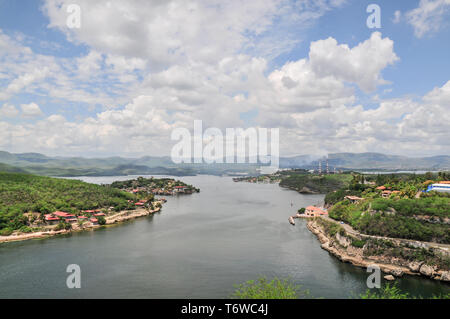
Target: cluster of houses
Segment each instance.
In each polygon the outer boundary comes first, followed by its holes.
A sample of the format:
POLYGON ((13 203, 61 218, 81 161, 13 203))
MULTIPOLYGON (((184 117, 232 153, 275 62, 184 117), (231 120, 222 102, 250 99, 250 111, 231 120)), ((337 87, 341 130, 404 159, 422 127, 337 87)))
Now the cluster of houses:
POLYGON ((384 186, 380 186, 375 189, 381 191, 381 196, 384 198, 388 198, 393 194, 400 194, 401 192, 397 190, 391 190, 391 189, 384 186))
POLYGON ((147 187, 140 187, 130 190, 127 191, 134 194, 141 192, 145 192, 150 193, 154 195, 160 195, 173 196, 179 194, 192 194, 193 192, 191 188, 186 186, 173 186, 175 187, 159 188, 154 188, 149 190, 147 187))
POLYGON ((273 174, 271 175, 266 175, 255 177, 241 177, 233 178, 234 183, 235 182, 239 182, 258 183, 271 184, 280 182, 281 181, 280 176, 280 174, 273 174))
POLYGON ((93 225, 98 225, 98 217, 103 217, 107 215, 99 210, 86 210, 81 212, 83 215, 77 216, 66 212, 58 211, 45 215, 45 220, 48 224, 53 225, 60 223, 62 221, 69 223, 75 223, 79 221, 89 221, 93 225))

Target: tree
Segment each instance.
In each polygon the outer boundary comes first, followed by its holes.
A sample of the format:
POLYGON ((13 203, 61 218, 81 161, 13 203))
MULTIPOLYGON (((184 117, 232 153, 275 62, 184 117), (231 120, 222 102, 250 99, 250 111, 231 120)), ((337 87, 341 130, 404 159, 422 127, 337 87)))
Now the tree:
POLYGON ((97 218, 98 220, 98 224, 101 225, 105 225, 106 223, 106 219, 102 216, 101 216, 97 218))

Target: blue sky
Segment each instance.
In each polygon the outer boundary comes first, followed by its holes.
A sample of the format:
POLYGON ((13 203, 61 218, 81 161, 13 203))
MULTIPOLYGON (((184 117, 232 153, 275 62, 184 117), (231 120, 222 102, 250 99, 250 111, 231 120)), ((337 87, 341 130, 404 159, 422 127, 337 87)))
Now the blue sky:
POLYGON ((439 113, 448 108, 450 57, 449 0, 357 1, 332 0, 314 1, 216 2, 194 1, 190 7, 176 0, 177 7, 132 1, 122 5, 98 1, 95 5, 87 1, 45 0, 0 0, 0 27, 4 45, 17 51, 0 53, 0 122, 8 132, 1 136, 0 149, 16 152, 33 151, 61 155, 151 155, 170 152, 170 131, 177 127, 190 127, 191 120, 200 119, 219 128, 242 126, 276 126, 283 131, 282 153, 286 155, 335 152, 348 150, 357 152, 374 151, 420 156, 449 153, 448 129, 435 136, 431 136, 432 128, 440 123, 430 105, 439 113), (82 28, 67 29, 65 5, 76 3, 81 6, 82 28), (381 29, 369 29, 366 24, 368 5, 374 3, 381 7, 381 29), (55 123, 64 123, 66 133, 41 131, 55 123), (420 118, 420 108, 431 110, 430 118, 420 118), (323 117, 337 118, 344 114, 348 116, 327 124, 323 117), (32 53, 16 54, 28 47, 32 53))

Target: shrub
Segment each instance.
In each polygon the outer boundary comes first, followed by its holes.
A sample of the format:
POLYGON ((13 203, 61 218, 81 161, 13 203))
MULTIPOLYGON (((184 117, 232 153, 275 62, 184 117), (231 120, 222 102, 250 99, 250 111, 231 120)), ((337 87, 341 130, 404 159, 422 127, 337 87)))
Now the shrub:
POLYGON ((9 228, 5 228, 1 230, 0 231, 0 236, 10 236, 13 232, 13 230, 9 228))
POLYGON ((237 290, 232 294, 231 298, 236 299, 297 299, 302 296, 304 297, 310 294, 308 291, 300 291, 300 286, 297 286, 288 279, 282 280, 275 278, 269 282, 264 276, 255 281, 253 280, 237 286, 237 290))
POLYGON ((356 247, 357 248, 363 248, 365 246, 366 242, 366 240, 364 240, 352 239, 352 246, 356 247))
POLYGON ((24 226, 20 228, 19 231, 23 233, 29 233, 33 232, 33 229, 27 226, 24 226))
POLYGON ((103 216, 99 216, 101 217, 98 217, 98 224, 100 225, 104 225, 106 224, 106 220, 103 216))

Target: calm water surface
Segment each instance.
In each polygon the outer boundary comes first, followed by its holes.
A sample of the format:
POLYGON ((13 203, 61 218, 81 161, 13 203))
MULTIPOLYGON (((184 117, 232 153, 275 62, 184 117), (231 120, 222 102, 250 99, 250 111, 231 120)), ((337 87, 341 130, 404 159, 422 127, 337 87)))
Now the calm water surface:
MULTIPOLYGON (((298 208, 323 202, 323 195, 302 195, 272 184, 233 183, 231 177, 196 176, 177 178, 202 189, 200 194, 170 198, 159 214, 129 222, 116 227, 54 238, 0 245, 0 298, 227 298, 233 291, 234 285, 264 275, 268 277, 289 277, 309 291, 313 297, 340 298, 349 298, 366 290, 366 275, 365 270, 342 263, 320 248, 319 242, 307 229, 304 221, 298 221, 296 226, 291 226, 287 220, 298 208), (66 287, 66 267, 70 264, 77 264, 81 266, 82 288, 71 290, 66 287)), ((400 287, 415 295, 427 296, 450 291, 449 286, 432 281, 413 277, 399 279, 400 287)), ((88 182, 105 183, 132 177, 88 177, 82 179, 88 182)))

